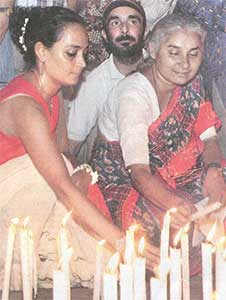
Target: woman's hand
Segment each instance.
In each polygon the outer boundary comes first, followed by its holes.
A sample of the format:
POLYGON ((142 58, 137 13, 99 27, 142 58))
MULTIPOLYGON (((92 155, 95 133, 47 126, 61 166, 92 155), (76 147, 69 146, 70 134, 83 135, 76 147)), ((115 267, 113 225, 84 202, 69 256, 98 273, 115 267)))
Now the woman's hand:
POLYGON ((81 170, 72 175, 72 181, 73 183, 79 191, 85 195, 89 194, 88 193, 88 188, 91 183, 92 178, 90 174, 85 170, 81 170))
POLYGON ((220 201, 224 206, 226 203, 226 184, 225 184, 222 172, 223 171, 219 168, 212 167, 208 169, 208 170, 205 177, 203 187, 203 193, 205 197, 208 196, 210 200, 210 202, 208 203, 220 201))

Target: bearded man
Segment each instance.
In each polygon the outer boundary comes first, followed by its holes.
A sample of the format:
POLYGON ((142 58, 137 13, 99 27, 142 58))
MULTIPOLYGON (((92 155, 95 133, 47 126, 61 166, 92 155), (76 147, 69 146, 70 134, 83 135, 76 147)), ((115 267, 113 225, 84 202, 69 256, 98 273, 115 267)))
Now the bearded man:
POLYGON ((134 0, 113 0, 106 7, 103 14, 103 30, 102 34, 111 56, 90 72, 82 83, 75 99, 71 104, 68 121, 68 125, 69 149, 67 154, 72 157, 78 155, 79 150, 80 152, 79 157, 76 158, 81 162, 87 162, 89 159, 93 143, 96 136, 96 122, 102 111, 103 106, 107 99, 113 88, 119 81, 132 72, 136 70, 137 65, 143 60, 143 51, 146 23, 145 11, 139 2, 134 0), (81 151, 81 147, 85 140, 86 142, 81 151), (90 136, 87 144, 87 136, 90 136))

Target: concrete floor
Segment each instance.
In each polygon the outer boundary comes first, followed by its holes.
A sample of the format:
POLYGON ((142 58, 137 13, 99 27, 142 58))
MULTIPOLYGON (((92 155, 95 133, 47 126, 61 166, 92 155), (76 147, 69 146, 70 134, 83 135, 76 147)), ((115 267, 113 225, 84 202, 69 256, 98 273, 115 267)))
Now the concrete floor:
MULTIPOLYGON (((202 300, 201 283, 201 276, 196 276, 192 278, 191 283, 191 295, 190 299, 193 300, 202 300)), ((72 295, 71 299, 74 300, 92 300, 92 291, 91 289, 81 288, 73 288, 72 291, 72 295)), ((52 289, 40 289, 38 292, 38 296, 37 300, 53 300, 52 289)), ((10 295, 10 299, 8 300, 23 300, 21 292, 11 292, 10 295)), ((149 299, 149 297, 146 298, 149 299)))

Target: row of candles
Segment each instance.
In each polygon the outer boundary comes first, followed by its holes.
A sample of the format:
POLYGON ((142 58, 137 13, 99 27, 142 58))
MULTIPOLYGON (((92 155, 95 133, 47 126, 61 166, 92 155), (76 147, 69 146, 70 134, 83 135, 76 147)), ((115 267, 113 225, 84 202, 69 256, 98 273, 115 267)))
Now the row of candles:
MULTIPOLYGON (((126 243, 124 261, 120 263, 120 255, 116 252, 111 258, 105 269, 103 259, 105 242, 101 241, 97 243, 96 263, 96 270, 94 278, 94 287, 93 300, 98 300, 102 298, 105 300, 117 300, 119 296, 118 293, 118 281, 120 288, 120 300, 146 300, 146 282, 145 278, 146 266, 146 260, 142 255, 145 244, 144 238, 142 237, 138 247, 138 251, 135 250, 135 244, 134 237, 136 226, 131 226, 126 233, 126 243)), ((170 225, 171 215, 177 210, 173 208, 166 213, 161 232, 160 257, 160 262, 156 276, 150 278, 150 300, 190 300, 189 242, 188 237, 189 224, 179 230, 174 239, 173 246, 170 248, 170 225)), ((5 271, 2 295, 2 300, 9 300, 10 280, 13 255, 16 234, 19 230, 20 241, 21 265, 23 292, 23 300, 30 300, 37 295, 37 264, 32 231, 29 225, 29 218, 28 216, 20 226, 18 218, 12 219, 11 224, 9 228, 5 266, 5 271)), ((223 237, 215 247, 211 242, 216 224, 214 224, 205 242, 202 243, 202 256, 203 300, 212 300, 215 293, 215 299, 219 300, 223 300, 226 293, 226 286, 224 282, 226 275, 225 247, 226 243, 223 237), (213 292, 213 256, 214 250, 216 250, 215 261, 216 276, 215 277, 215 292, 213 292)), ((53 300, 71 300, 70 274, 70 260, 73 254, 73 249, 69 246, 67 228, 66 224, 72 212, 69 212, 63 219, 60 226, 58 236, 58 245, 59 263, 57 269, 53 271, 53 300)), ((193 216, 192 221, 214 210, 219 208, 219 204, 214 204, 193 216)))

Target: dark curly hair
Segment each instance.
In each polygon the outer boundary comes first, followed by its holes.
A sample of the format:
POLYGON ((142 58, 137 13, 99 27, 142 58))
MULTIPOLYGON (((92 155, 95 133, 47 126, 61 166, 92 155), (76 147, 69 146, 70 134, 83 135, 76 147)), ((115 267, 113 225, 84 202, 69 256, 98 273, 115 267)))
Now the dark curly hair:
POLYGON ((9 28, 12 39, 14 43, 20 52, 23 56, 25 64, 25 69, 29 70, 36 65, 36 57, 34 49, 35 44, 40 41, 48 48, 51 48, 55 42, 59 40, 63 31, 68 24, 72 24, 74 23, 79 24, 85 27, 85 23, 83 19, 73 11, 62 7, 55 6, 51 7, 47 7, 43 8, 39 7, 17 7, 11 15, 9 22, 9 28), (23 44, 20 43, 20 38, 23 32, 21 27, 24 27, 25 22, 25 18, 28 18, 28 21, 25 27, 25 31, 23 37, 23 44))

